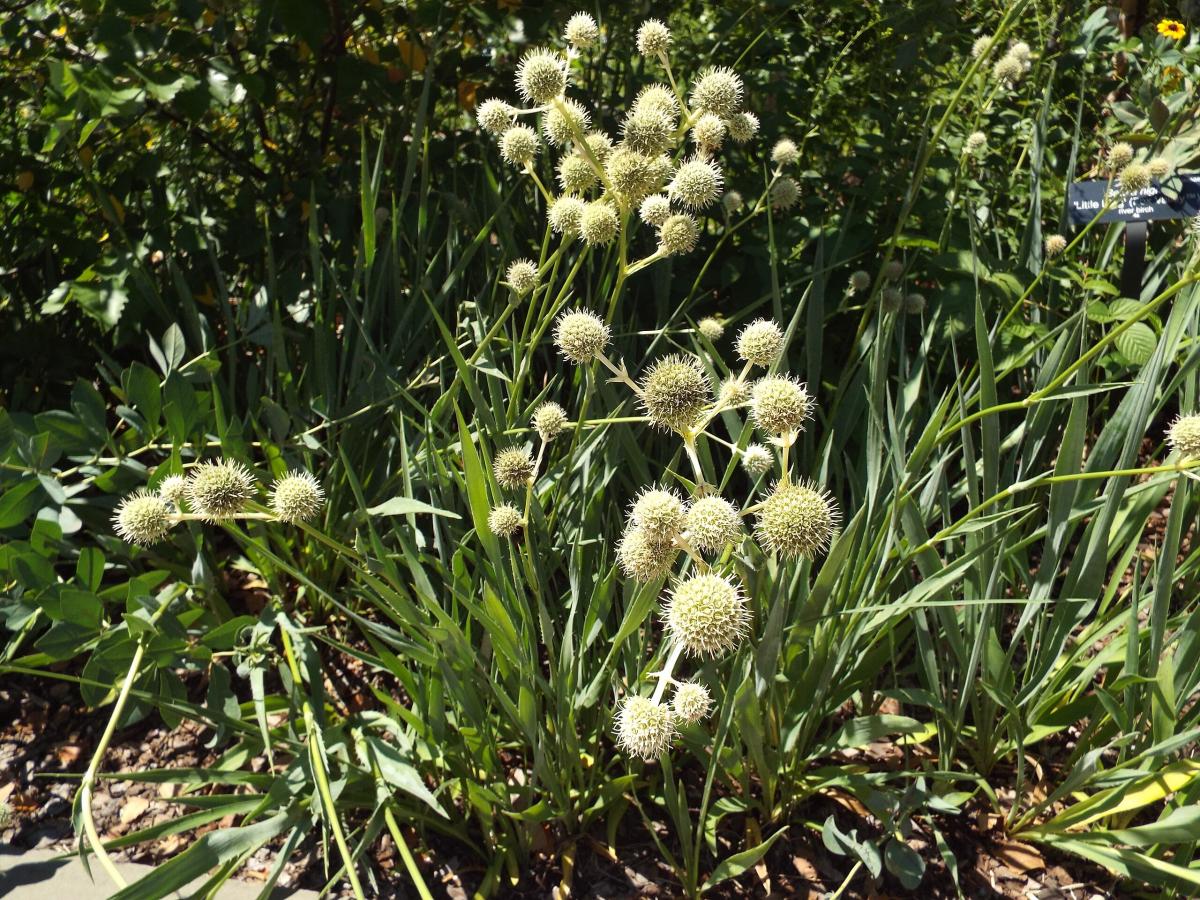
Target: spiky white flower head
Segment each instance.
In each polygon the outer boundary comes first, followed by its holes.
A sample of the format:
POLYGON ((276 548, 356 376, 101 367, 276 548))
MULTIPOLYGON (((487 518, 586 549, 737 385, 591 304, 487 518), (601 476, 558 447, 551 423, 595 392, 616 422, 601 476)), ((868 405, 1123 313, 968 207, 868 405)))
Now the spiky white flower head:
POLYGON ((617 713, 615 728, 618 746, 626 753, 650 761, 660 757, 668 750, 675 735, 674 716, 669 706, 641 696, 629 696, 624 699, 617 713))
POLYGON ((785 558, 812 557, 828 547, 840 521, 840 514, 831 497, 809 482, 794 483, 780 482, 762 504, 756 527, 756 534, 762 547, 785 558))
POLYGON ((587 310, 577 309, 561 315, 555 326, 554 343, 567 359, 578 364, 591 362, 606 349, 610 338, 610 329, 599 317, 587 310))
POLYGON ((617 546, 617 560, 625 576, 642 583, 648 583, 668 575, 680 551, 672 542, 653 541, 645 529, 634 526, 625 530, 617 546))
POLYGON ((690 655, 704 657, 718 657, 736 649, 748 629, 749 619, 745 597, 739 585, 731 579, 710 572, 690 576, 680 581, 671 593, 664 611, 664 620, 668 633, 690 655))
POLYGON ((624 145, 640 154, 655 155, 667 149, 671 143, 675 127, 673 117, 659 107, 652 105, 635 106, 621 124, 624 145))
POLYGON ((784 336, 782 331, 774 321, 763 318, 759 318, 746 325, 737 337, 736 351, 739 358, 754 365, 767 368, 779 358, 784 346, 784 336))
POLYGON ((1116 142, 1108 151, 1106 155, 1106 160, 1110 169, 1114 171, 1121 169, 1130 163, 1134 157, 1134 149, 1128 142, 1116 142))
POLYGON ((580 223, 580 236, 585 243, 591 246, 605 245, 615 239, 619 231, 619 220, 616 210, 607 203, 599 202, 590 202, 585 206, 580 223))
POLYGON ((715 342, 723 336, 724 330, 724 325, 719 319, 709 316, 701 319, 697 324, 698 331, 711 342, 715 342))
POLYGON ((687 508, 681 496, 675 490, 664 488, 647 488, 640 493, 631 507, 630 519, 634 527, 641 528, 647 539, 659 543, 668 543, 683 530, 687 520, 687 508))
POLYGON ((656 161, 654 157, 638 152, 627 146, 622 145, 616 148, 610 156, 605 166, 609 181, 617 192, 632 202, 639 201, 656 188, 656 161))
POLYGON ((812 413, 813 402, 804 385, 788 376, 767 376, 754 384, 751 403, 751 413, 756 425, 769 435, 784 435, 801 430, 812 413))
POLYGON ((911 292, 904 296, 903 307, 906 314, 913 315, 918 315, 924 312, 926 305, 926 298, 921 294, 917 292, 911 292))
POLYGON ((983 35, 976 39, 972 46, 971 54, 973 58, 979 58, 985 55, 990 49, 994 38, 990 35, 983 35))
POLYGON ((750 384, 738 377, 731 377, 723 381, 719 390, 719 400, 723 407, 734 407, 739 406, 749 401, 751 394, 750 384))
POLYGON ((1153 178, 1161 180, 1167 177, 1171 170, 1171 165, 1168 160, 1161 156, 1155 156, 1148 161, 1147 166, 1153 178))
MULTIPOLYGON (((586 134, 584 143, 597 162, 602 165, 606 162, 613 148, 613 140, 606 134, 599 131, 593 131, 586 134)), ((582 150, 578 151, 582 154, 582 150)))
POLYGON ((648 195, 639 206, 639 217, 644 223, 654 226, 661 226, 671 214, 669 198, 660 193, 648 195))
POLYGON ((1171 424, 1168 429, 1167 438, 1170 448, 1177 453, 1184 459, 1195 459, 1200 458, 1200 415, 1193 414, 1184 416, 1178 416, 1171 424))
POLYGON ((769 194, 770 202, 775 209, 784 210, 790 208, 798 202, 800 194, 798 183, 789 176, 781 176, 772 183, 769 194))
POLYGON ((527 52, 518 65, 516 83, 522 97, 538 106, 548 104, 564 93, 567 83, 567 69, 566 60, 558 52, 544 48, 534 48, 527 52))
POLYGON ((519 297, 526 295, 538 286, 540 274, 536 265, 531 259, 519 259, 510 264, 506 271, 505 280, 512 291, 519 297))
POLYGON ((695 218, 689 214, 673 214, 664 221, 659 231, 659 248, 667 255, 674 255, 687 253, 695 248, 699 235, 699 225, 695 218))
POLYGON ((754 443, 747 446, 743 452, 741 462, 743 467, 749 475, 758 476, 770 470, 774 465, 774 457, 769 449, 762 444, 754 443))
POLYGON ((693 426, 711 398, 711 390, 706 374, 695 359, 679 355, 672 355, 657 360, 646 373, 640 384, 642 406, 652 425, 667 430, 683 431, 693 426))
POLYGON ((964 151, 969 155, 977 155, 985 149, 987 144, 987 139, 985 133, 981 131, 973 131, 966 139, 964 143, 964 151))
POLYGON ((637 33, 636 44, 638 52, 644 57, 655 57, 666 54, 669 50, 671 39, 671 33, 665 24, 656 19, 647 19, 639 28, 637 33))
POLYGON ((499 146, 502 158, 511 165, 522 166, 532 161, 538 152, 540 144, 537 134, 532 128, 524 125, 517 125, 506 130, 501 137, 499 146))
POLYGON ((270 502, 271 508, 278 520, 290 523, 310 520, 320 512, 325 500, 325 494, 320 484, 312 474, 306 471, 296 469, 275 482, 272 488, 270 502))
POLYGON ((897 280, 904 274, 904 265, 902 261, 897 259, 892 259, 887 262, 883 269, 884 277, 889 280, 897 280))
POLYGON ((159 542, 166 536, 173 524, 172 511, 163 497, 142 488, 123 498, 115 510, 112 520, 117 534, 128 543, 146 545, 159 542))
POLYGON ((548 221, 551 228, 554 232, 564 236, 573 236, 578 234, 585 205, 583 200, 571 195, 564 195, 555 199, 550 206, 548 212, 548 221))
POLYGON ((665 154, 661 154, 654 158, 652 185, 652 190, 660 190, 670 179, 673 175, 675 166, 671 157, 665 154))
POLYGON ((684 682, 677 685, 671 701, 671 707, 677 721, 690 725, 698 723, 707 715, 711 706, 711 697, 707 688, 702 684, 695 682, 684 682))
POLYGON ((904 302, 904 295, 902 291, 895 287, 887 287, 882 291, 880 296, 881 306, 884 312, 889 313, 897 313, 902 310, 904 302))
POLYGON ((208 521, 217 521, 228 518, 241 511, 252 495, 254 483, 252 475, 245 466, 233 460, 220 460, 215 462, 202 463, 193 468, 188 481, 186 497, 190 510, 208 521))
POLYGON ((583 156, 573 153, 562 156, 556 168, 558 181, 564 193, 570 195, 582 195, 592 188, 598 181, 598 177, 592 163, 583 156))
POLYGON ((654 109, 668 116, 671 121, 673 128, 677 126, 677 118, 679 114, 679 106, 677 97, 668 86, 661 84, 652 84, 645 87, 640 91, 633 104, 632 109, 635 112, 645 109, 654 109))
POLYGON ((722 197, 722 203, 726 213, 731 214, 736 212, 744 206, 744 200, 742 195, 737 190, 730 190, 722 197))
POLYGON ((494 136, 501 134, 512 125, 515 113, 515 109, 508 103, 494 98, 486 100, 477 108, 477 120, 480 127, 486 132, 494 136))
POLYGON ((712 553, 720 552, 729 544, 739 541, 742 535, 741 517, 737 508, 728 501, 718 495, 710 495, 694 500, 687 513, 686 526, 690 542, 701 551, 712 553))
POLYGON ((1031 57, 1031 50, 1030 46, 1026 41, 1011 41, 1007 52, 1024 63, 1028 63, 1031 57))
POLYGON ((1124 167, 1120 172, 1117 179, 1119 193, 1127 195, 1135 193, 1150 187, 1152 179, 1148 165, 1136 162, 1132 162, 1124 167))
POLYGON ((857 270, 851 274, 849 281, 850 287, 856 292, 861 292, 866 290, 870 287, 871 281, 871 276, 866 270, 857 270))
POLYGON ((726 120, 726 128, 731 139, 740 144, 748 143, 757 133, 760 125, 758 117, 751 112, 742 111, 726 120))
POLYGON ((719 149, 723 142, 727 132, 726 124, 720 117, 712 113, 705 113, 699 117, 692 126, 691 136, 699 151, 709 152, 719 149))
POLYGON ((186 494, 187 479, 180 475, 169 475, 159 484, 158 491, 159 496, 179 508, 186 494))
POLYGON ((798 161, 799 155, 799 149, 793 141, 787 138, 783 138, 776 142, 771 153, 771 159, 774 164, 781 168, 793 166, 798 161))
POLYGON ((712 161, 705 159, 692 159, 682 163, 676 171, 668 187, 668 193, 670 198, 690 209, 698 210, 706 207, 718 199, 721 193, 723 178, 720 168, 712 161))
POLYGON ((1053 234, 1046 237, 1044 243, 1044 252, 1047 257, 1054 257, 1059 255, 1067 248, 1067 240, 1063 235, 1057 234, 1053 234))
POLYGON ((496 456, 493 462, 493 470, 497 482, 502 488, 514 489, 525 486, 534 473, 534 461, 528 449, 522 446, 513 446, 500 451, 496 456))
POLYGON ((1008 52, 993 65, 992 76, 999 82, 1010 87, 1016 84, 1025 72, 1025 64, 1022 60, 1008 52))
POLYGON ((519 532, 523 525, 523 517, 521 511, 510 503, 502 503, 492 508, 489 513, 487 521, 489 530, 494 534, 500 537, 508 538, 513 536, 519 532))
POLYGON ((545 443, 551 441, 565 430, 568 423, 568 417, 562 406, 554 402, 548 401, 539 405, 535 410, 531 419, 531 425, 545 443))
POLYGON ((550 108, 543 117, 542 130, 548 143, 554 146, 563 146, 574 140, 577 134, 582 135, 589 122, 589 114, 581 104, 572 99, 565 99, 562 104, 550 108))
POLYGON ((701 72, 693 83, 691 95, 692 108, 699 112, 712 113, 725 119, 729 119, 740 111, 743 89, 742 81, 739 76, 727 67, 709 67, 701 72))
POLYGON ((600 35, 599 28, 594 18, 586 12, 577 12, 568 20, 564 29, 564 36, 567 43, 579 50, 588 49, 597 43, 600 35))

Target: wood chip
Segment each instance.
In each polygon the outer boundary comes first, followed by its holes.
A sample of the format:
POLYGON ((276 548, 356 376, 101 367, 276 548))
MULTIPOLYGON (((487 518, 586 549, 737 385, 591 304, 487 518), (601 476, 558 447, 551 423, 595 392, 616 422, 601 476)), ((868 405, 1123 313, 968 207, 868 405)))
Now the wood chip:
POLYGON ((149 807, 150 801, 144 797, 138 796, 132 796, 127 799, 121 807, 119 813, 118 817, 121 824, 126 825, 130 824, 142 815, 149 807))
POLYGON ((1040 852, 1033 846, 1012 840, 997 843, 992 849, 993 855, 1008 866, 1022 873, 1045 869, 1045 861, 1040 852))

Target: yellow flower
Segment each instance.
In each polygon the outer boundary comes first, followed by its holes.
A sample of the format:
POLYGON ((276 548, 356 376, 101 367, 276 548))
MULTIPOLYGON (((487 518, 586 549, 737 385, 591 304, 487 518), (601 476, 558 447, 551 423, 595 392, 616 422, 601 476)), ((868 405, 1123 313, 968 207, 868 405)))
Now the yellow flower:
POLYGON ((1158 33, 1163 36, 1173 40, 1182 40, 1186 35, 1186 28, 1183 23, 1175 20, 1165 19, 1159 22, 1157 26, 1158 33))

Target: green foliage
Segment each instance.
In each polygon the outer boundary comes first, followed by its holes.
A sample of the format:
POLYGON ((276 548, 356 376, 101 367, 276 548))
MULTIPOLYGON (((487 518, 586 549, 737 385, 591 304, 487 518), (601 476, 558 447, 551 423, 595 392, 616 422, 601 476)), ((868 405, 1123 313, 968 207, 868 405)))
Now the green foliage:
MULTIPOLYGON (((727 153, 726 183, 754 203, 770 182, 770 144, 788 134, 800 145, 800 203, 786 212, 702 216, 697 249, 630 271, 656 247, 649 227, 607 249, 562 241, 547 230, 540 189, 507 165, 468 115, 483 98, 507 98, 523 44, 553 43, 571 9, 461 3, 19 4, 1 26, 4 192, 0 439, 0 671, 73 682, 86 705, 114 707, 113 729, 147 716, 204 723, 218 766, 99 775, 177 784, 178 818, 109 842, 113 850, 239 816, 118 896, 158 896, 208 871, 215 887, 261 846, 282 839, 281 861, 314 832, 328 841, 329 882, 371 888, 370 851, 387 829, 418 892, 427 891, 409 840, 477 857, 481 896, 518 882, 549 833, 565 888, 587 847, 651 840, 688 894, 747 874, 801 832, 848 862, 849 877, 917 890, 936 865, 959 877, 941 829, 969 806, 996 814, 1007 836, 1073 853, 1140 884, 1193 895, 1200 671, 1194 461, 1168 454, 1160 439, 1172 415, 1196 411, 1200 317, 1195 242, 1173 222, 1154 226, 1142 296, 1119 297, 1120 227, 1094 224, 1069 235, 1062 210, 1068 182, 1105 173, 1104 150, 1123 139, 1183 170, 1195 159, 1197 50, 1144 30, 1126 37, 1096 11, 1028 0, 1002 5, 929 0, 899 6, 682 3, 670 15, 678 71, 733 64, 763 125, 757 140, 727 153), (825 556, 791 563, 739 545, 730 554, 751 600, 750 639, 726 660, 698 665, 713 711, 657 763, 634 761, 614 747, 612 709, 666 663, 655 584, 624 579, 614 554, 628 502, 659 477, 748 496, 770 488, 717 443, 688 448, 646 427, 628 390, 595 366, 565 366, 551 345, 554 319, 577 306, 606 317, 632 380, 667 353, 693 354, 719 384, 738 328, 761 315, 778 321, 787 343, 779 368, 807 380, 817 418, 788 452, 837 499, 845 521, 825 556), (316 520, 287 526, 262 507, 216 526, 181 518, 162 544, 129 547, 109 523, 120 498, 221 456, 246 464, 261 487, 297 468, 315 473, 327 497, 316 520), (486 522, 502 491, 490 465, 501 449, 531 441, 530 414, 548 399, 566 408, 571 425, 544 449, 517 541, 499 540, 486 522), (1013 38, 1033 45, 1029 70, 1007 87, 990 74, 1013 38), (503 283, 509 262, 535 260, 541 284, 519 299, 503 283), (818 796, 852 795, 870 816, 818 820, 818 796), (924 312, 887 312, 885 288, 926 297, 924 312), (348 668, 364 674, 350 694, 324 676, 348 668), (998 33, 992 56, 972 62, 972 42, 998 33), (693 324, 716 314, 726 331, 714 342, 693 324), (917 833, 941 850, 938 862, 911 849, 917 833), (1049 259, 1043 239, 1059 232, 1069 246, 1049 259), (859 268, 871 286, 847 288, 859 268)), ((575 86, 611 134, 624 99, 658 74, 629 49, 641 15, 615 6, 575 86)), ((754 435, 726 410, 713 426, 737 449, 754 435)))

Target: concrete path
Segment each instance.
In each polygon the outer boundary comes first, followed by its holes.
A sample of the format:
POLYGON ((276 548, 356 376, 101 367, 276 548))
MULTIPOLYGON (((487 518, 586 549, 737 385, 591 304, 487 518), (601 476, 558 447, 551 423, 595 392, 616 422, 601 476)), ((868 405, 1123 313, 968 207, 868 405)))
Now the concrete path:
MULTIPOLYGON (((114 886, 92 858, 90 863, 94 880, 89 876, 78 856, 63 858, 61 854, 50 850, 22 851, 0 843, 0 898, 7 900, 103 900, 115 892, 114 886)), ((255 900, 262 888, 261 884, 231 880, 218 893, 219 900, 255 900)), ((119 862, 116 867, 130 884, 152 871, 153 866, 119 862)), ((271 896, 275 900, 317 900, 316 891, 276 889, 271 896)), ((169 895, 171 899, 190 897, 186 889, 169 895)), ((204 882, 198 879, 192 887, 197 887, 204 882)))

